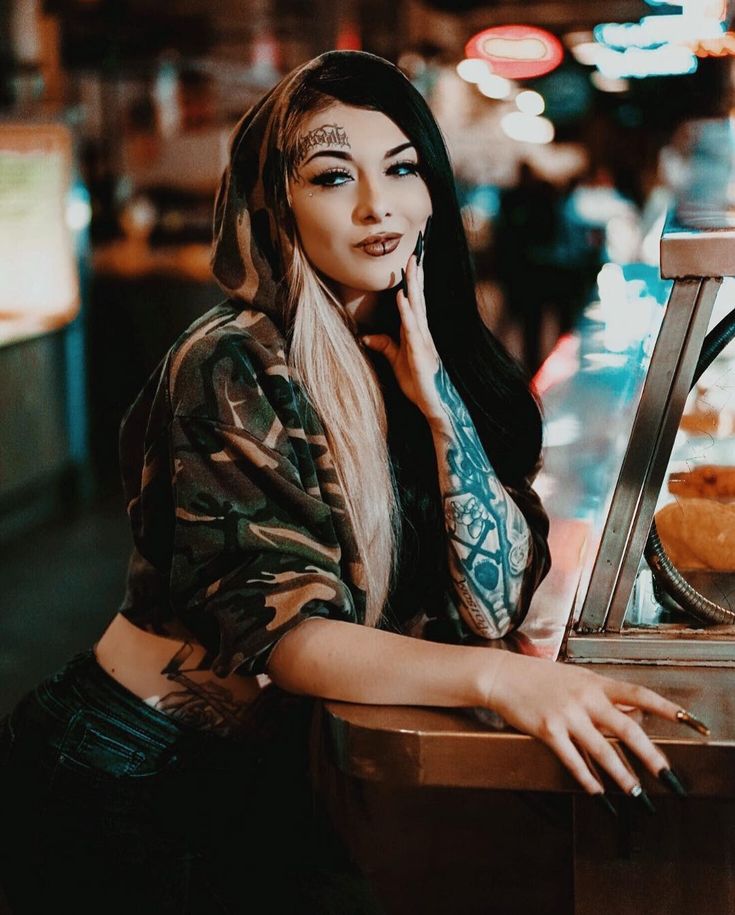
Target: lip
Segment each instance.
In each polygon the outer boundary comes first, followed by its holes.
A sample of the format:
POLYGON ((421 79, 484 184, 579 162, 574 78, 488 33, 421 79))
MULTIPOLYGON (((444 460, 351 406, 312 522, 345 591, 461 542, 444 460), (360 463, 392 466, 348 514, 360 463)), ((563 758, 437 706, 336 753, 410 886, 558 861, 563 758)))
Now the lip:
POLYGON ((371 256, 383 256, 393 252, 399 246, 402 235, 395 233, 381 233, 383 234, 369 236, 356 246, 371 256))

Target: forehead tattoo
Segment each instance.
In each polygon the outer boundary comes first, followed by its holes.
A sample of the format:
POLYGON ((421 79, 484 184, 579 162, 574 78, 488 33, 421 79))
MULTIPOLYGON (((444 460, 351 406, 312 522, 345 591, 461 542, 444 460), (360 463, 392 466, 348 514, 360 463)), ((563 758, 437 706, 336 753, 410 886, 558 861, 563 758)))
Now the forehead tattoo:
POLYGON ((296 164, 300 165, 313 148, 323 145, 337 146, 351 148, 346 132, 342 127, 336 124, 324 124, 299 137, 297 151, 296 164))

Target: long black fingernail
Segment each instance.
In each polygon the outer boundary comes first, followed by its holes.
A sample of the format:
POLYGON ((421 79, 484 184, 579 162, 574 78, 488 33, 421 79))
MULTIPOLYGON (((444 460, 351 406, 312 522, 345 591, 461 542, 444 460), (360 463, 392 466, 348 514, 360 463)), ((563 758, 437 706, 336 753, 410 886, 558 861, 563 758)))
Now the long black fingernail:
POLYGON ((659 771, 658 776, 659 780, 670 790, 677 795, 681 797, 687 797, 688 793, 682 784, 679 778, 673 770, 669 768, 664 768, 659 771))
POLYGON ((415 247, 413 253, 416 257, 417 266, 420 265, 423 249, 423 234, 420 230, 415 247))
POLYGON ((432 215, 430 214, 427 220, 425 228, 423 235, 423 239, 424 245, 428 238, 432 220, 432 215))
POLYGON ((656 813, 656 809, 645 789, 638 783, 629 793, 629 796, 640 803, 648 813, 652 815, 656 813))
POLYGON ((616 808, 609 799, 606 793, 602 792, 603 793, 594 794, 593 797, 598 805, 607 811, 608 813, 617 818, 618 814, 616 808))
POLYGON ((405 270, 401 267, 401 288, 403 291, 405 297, 408 298, 408 294, 407 281, 405 270))

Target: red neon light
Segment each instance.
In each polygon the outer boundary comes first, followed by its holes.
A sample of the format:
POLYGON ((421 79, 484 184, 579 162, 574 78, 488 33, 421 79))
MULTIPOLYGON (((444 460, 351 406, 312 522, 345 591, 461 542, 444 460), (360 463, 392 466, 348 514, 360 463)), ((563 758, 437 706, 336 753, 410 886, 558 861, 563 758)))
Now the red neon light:
POLYGON ((538 396, 542 396, 553 387, 570 378, 579 368, 580 338, 576 335, 568 333, 558 339, 555 345, 532 379, 532 386, 538 396))
POLYGON ((504 77, 512 79, 524 79, 537 77, 552 71, 562 62, 564 54, 561 42, 552 34, 542 29, 525 25, 491 27, 475 35, 466 44, 465 53, 466 58, 479 58, 488 62, 493 72, 504 77))

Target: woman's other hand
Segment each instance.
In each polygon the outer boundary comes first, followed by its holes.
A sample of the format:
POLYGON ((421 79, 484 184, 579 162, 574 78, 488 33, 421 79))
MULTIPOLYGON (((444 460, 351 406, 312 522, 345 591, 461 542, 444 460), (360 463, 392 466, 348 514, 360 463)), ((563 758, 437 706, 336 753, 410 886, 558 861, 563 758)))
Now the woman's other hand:
POLYGON ((363 344, 369 348, 384 355, 392 367, 399 385, 405 396, 421 410, 430 424, 446 421, 446 417, 436 383, 436 376, 441 366, 441 361, 429 329, 424 294, 424 269, 418 264, 415 252, 409 258, 405 272, 408 297, 400 288, 397 294, 397 305, 401 321, 400 339, 398 343, 386 334, 369 334, 361 337, 363 344))
MULTIPOLYGON (((680 707, 650 689, 627 682, 611 679, 582 668, 503 652, 503 660, 495 671, 487 696, 487 707, 497 711, 509 725, 541 740, 549 746, 588 793, 595 795, 603 793, 604 788, 595 769, 605 773, 627 794, 636 797, 641 793, 639 778, 604 734, 617 738, 658 779, 663 771, 670 772, 669 762, 661 750, 656 747, 637 721, 637 712, 653 714, 670 721, 676 721, 680 707)), ((662 781, 672 789, 671 777, 664 774, 662 781)))

